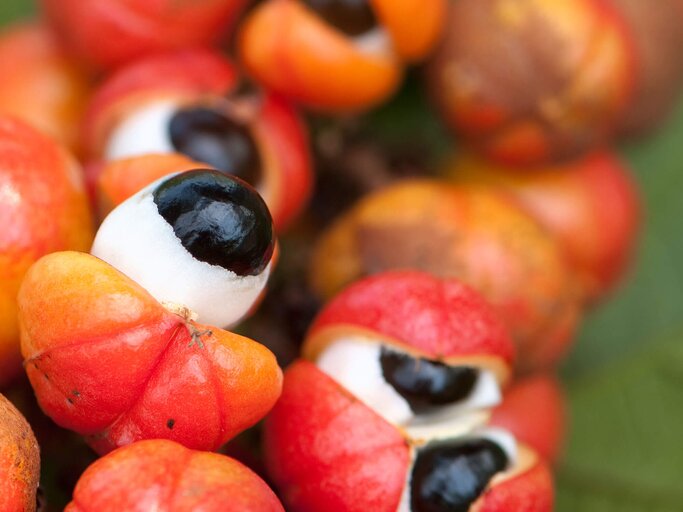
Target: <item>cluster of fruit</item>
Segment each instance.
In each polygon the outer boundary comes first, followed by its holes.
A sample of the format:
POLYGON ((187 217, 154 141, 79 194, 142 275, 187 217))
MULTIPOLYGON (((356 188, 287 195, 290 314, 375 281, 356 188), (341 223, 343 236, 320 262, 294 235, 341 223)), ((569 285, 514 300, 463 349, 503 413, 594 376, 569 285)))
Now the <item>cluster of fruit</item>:
MULTIPOLYGON (((266 0, 247 10, 246 0, 109 0, 41 0, 45 20, 9 28, 0 34, 0 349, 0 389, 11 389, 24 368, 41 409, 58 425, 78 433, 101 456, 76 484, 68 512, 144 510, 282 511, 335 512, 552 511, 552 464, 560 454, 565 422, 562 393, 553 372, 570 347, 583 314, 611 292, 627 270, 638 230, 639 202, 636 187, 608 143, 652 131, 670 109, 683 82, 683 1, 589 0, 266 0), (400 85, 405 66, 425 60, 425 82, 436 110, 465 148, 428 176, 402 180, 385 168, 380 179, 357 169, 337 179, 367 194, 348 208, 312 186, 326 155, 342 160, 349 149, 338 135, 353 117, 385 102, 400 85), (214 451, 263 419, 262 464, 247 465, 214 451), (238 66, 221 52, 234 31, 238 66), (311 138, 299 107, 318 125, 311 138), (272 272, 277 281, 265 292, 272 272)), ((0 512, 36 511, 40 468, 38 444, 23 416, 0 394, 0 512)), ((331 197, 347 194, 333 186, 331 197)))

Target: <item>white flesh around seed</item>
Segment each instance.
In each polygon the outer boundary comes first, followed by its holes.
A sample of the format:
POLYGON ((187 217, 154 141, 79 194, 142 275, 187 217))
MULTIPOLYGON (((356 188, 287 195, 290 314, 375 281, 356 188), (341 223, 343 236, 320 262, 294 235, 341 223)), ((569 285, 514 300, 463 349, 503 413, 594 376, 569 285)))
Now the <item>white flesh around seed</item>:
POLYGON ((516 464, 517 456, 516 439, 509 433, 500 429, 484 427, 490 416, 488 410, 501 402, 501 393, 496 377, 491 371, 482 369, 469 397, 459 403, 442 407, 437 411, 416 415, 411 409, 407 401, 384 379, 380 359, 382 344, 370 337, 354 336, 333 341, 318 357, 316 363, 318 367, 386 420, 402 429, 411 440, 410 459, 405 485, 397 512, 411 512, 411 483, 412 469, 417 453, 416 447, 423 446, 433 441, 445 441, 450 439, 487 438, 499 445, 506 452, 510 468, 516 464))
POLYGON ((364 53, 376 55, 390 55, 392 52, 392 44, 391 39, 387 31, 380 27, 376 27, 352 39, 355 48, 364 53))
POLYGON ((260 275, 252 276, 240 276, 222 267, 197 260, 182 245, 172 228, 159 213, 152 194, 159 184, 175 175, 169 175, 157 181, 122 203, 109 214, 98 230, 91 252, 95 256, 105 261, 138 283, 160 302, 184 306, 196 313, 198 322, 224 328, 235 324, 247 314, 265 287, 271 270, 270 262, 260 275))
POLYGON ((316 362, 319 368, 353 394, 390 423, 401 426, 406 425, 414 416, 406 400, 398 394, 394 388, 384 379, 380 362, 380 353, 381 345, 369 339, 357 338, 350 338, 336 341, 330 345, 321 353, 316 362))
POLYGON ((178 108, 178 103, 168 100, 154 102, 125 118, 113 131, 104 152, 104 158, 108 161, 150 154, 171 153, 176 151, 172 144, 169 132, 170 121, 178 108))
POLYGON ((332 343, 321 353, 316 362, 317 366, 389 422, 403 429, 415 441, 420 442, 436 438, 451 437, 466 433, 484 424, 489 418, 488 409, 500 403, 501 395, 495 376, 489 370, 481 370, 473 391, 468 398, 456 404, 440 407, 438 411, 421 414, 415 414, 405 399, 384 379, 380 359, 382 345, 373 339, 357 336, 337 340, 332 343))
MULTIPOLYGON (((496 428, 482 428, 458 439, 464 441, 470 438, 474 438, 478 439, 483 438, 493 441, 504 451, 508 460, 508 470, 516 465, 518 454, 516 439, 508 432, 504 430, 496 428)), ((407 472, 406 480, 401 499, 397 512, 412 512, 411 507, 411 490, 412 468, 414 464, 417 453, 416 448, 411 448, 410 453, 410 462, 408 466, 411 470, 407 472)))

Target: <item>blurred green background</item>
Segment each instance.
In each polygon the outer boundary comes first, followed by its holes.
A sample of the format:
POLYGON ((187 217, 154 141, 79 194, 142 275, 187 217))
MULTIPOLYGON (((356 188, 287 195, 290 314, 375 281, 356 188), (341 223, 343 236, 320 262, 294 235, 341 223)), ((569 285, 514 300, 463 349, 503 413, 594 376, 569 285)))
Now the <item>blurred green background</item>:
MULTIPOLYGON (((683 189, 683 107, 682 103, 663 129, 648 140, 622 147, 621 152, 630 162, 640 184, 645 207, 641 242, 636 265, 627 283, 609 300, 586 319, 574 351, 561 370, 571 403, 571 433, 564 460, 558 470, 558 501, 556 510, 560 512, 679 512, 683 510, 683 443, 680 438, 683 431, 683 237, 683 203, 679 195, 683 189)), ((416 80, 412 80, 393 102, 370 116, 369 121, 378 137, 397 140, 413 138, 417 132, 437 150, 443 149, 446 138, 422 99, 416 80)), ((35 8, 29 0, 0 0, 0 23, 29 15, 35 8)), ((8 70, 0 70, 0 78, 8 70)))

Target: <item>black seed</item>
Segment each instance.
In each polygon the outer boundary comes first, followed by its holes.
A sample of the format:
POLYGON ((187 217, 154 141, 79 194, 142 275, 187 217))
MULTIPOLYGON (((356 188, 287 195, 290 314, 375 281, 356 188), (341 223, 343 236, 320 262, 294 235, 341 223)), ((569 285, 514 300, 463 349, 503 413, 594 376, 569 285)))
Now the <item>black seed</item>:
POLYGON ((479 370, 471 367, 456 367, 422 358, 417 358, 382 347, 380 361, 384 378, 408 403, 415 413, 427 412, 435 407, 452 404, 465 399, 470 395, 476 384, 479 374, 479 370))
POLYGON ((169 419, 166 424, 167 428, 172 430, 173 429, 175 424, 175 420, 173 419, 169 419))
POLYGON ((153 197, 161 216, 170 224, 181 243, 194 258, 207 263, 220 266, 241 276, 260 274, 270 261, 274 248, 274 237, 272 219, 266 205, 256 191, 246 183, 234 177, 225 175, 213 170, 196 170, 179 174, 162 183, 154 192, 153 197))
POLYGON ((508 464, 507 456, 500 446, 488 439, 468 439, 457 441, 448 441, 430 444, 420 450, 412 472, 411 485, 411 508, 413 512, 467 512, 472 504, 478 499, 496 473, 505 470, 508 464))
POLYGON ((351 36, 357 36, 365 33, 373 29, 377 24, 376 17, 367 0, 305 0, 306 4, 317 13, 327 22, 341 31, 351 36))
POLYGON ((259 151, 248 128, 219 112, 205 107, 191 107, 176 111, 169 124, 170 139, 173 145, 178 151, 198 161, 206 163, 225 173, 237 176, 255 186, 259 183, 261 176, 261 160, 259 151))

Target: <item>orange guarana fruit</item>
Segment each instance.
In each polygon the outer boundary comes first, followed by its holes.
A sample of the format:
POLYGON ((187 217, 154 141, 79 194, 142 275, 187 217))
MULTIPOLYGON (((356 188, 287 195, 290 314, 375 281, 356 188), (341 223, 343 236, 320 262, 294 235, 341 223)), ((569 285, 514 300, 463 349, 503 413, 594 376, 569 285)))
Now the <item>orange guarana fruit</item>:
POLYGON ((24 363, 41 408, 58 424, 86 436, 89 443, 101 454, 141 439, 158 438, 171 439, 193 449, 215 450, 238 433, 254 424, 266 414, 280 395, 281 372, 273 355, 267 348, 249 339, 214 327, 198 324, 190 319, 193 314, 177 306, 168 310, 136 283, 103 261, 85 253, 59 252, 42 258, 29 271, 19 292, 19 312, 24 363))

